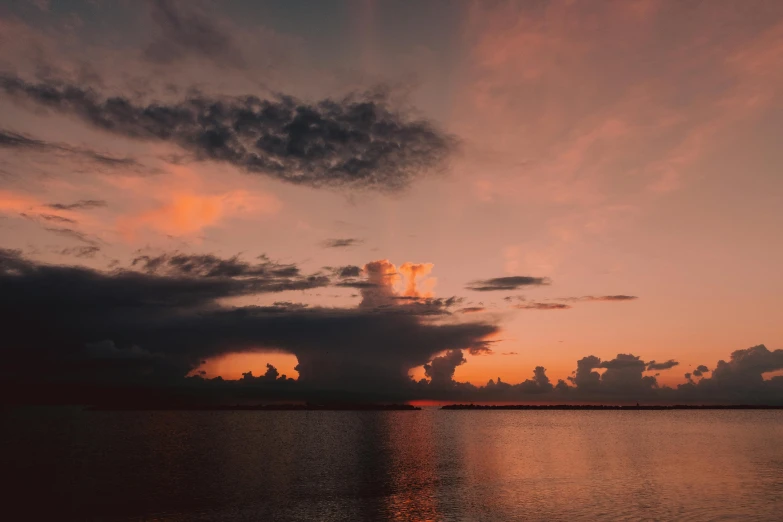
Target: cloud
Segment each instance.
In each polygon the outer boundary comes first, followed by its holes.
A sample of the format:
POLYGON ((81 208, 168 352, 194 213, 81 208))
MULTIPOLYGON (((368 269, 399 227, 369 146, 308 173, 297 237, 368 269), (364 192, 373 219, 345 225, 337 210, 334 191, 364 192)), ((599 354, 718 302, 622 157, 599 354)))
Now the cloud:
POLYGON ((470 290, 479 291, 507 291, 514 290, 528 286, 551 285, 551 280, 546 277, 516 276, 509 276, 482 280, 472 281, 466 288, 470 290))
POLYGON ((604 296, 587 296, 577 297, 559 298, 558 300, 562 301, 571 302, 578 302, 583 301, 592 302, 596 301, 601 302, 618 302, 629 301, 638 299, 638 296, 624 295, 606 295, 604 296))
POLYGON ((457 311, 463 314, 478 313, 482 312, 486 310, 484 307, 466 307, 461 309, 457 311))
POLYGON ((190 191, 175 192, 169 195, 155 208, 123 216, 118 221, 118 228, 128 239, 133 239, 139 231, 149 229, 166 234, 175 235, 185 235, 197 233, 205 228, 216 225, 223 219, 236 216, 246 216, 254 214, 276 214, 283 205, 274 195, 262 193, 250 193, 241 189, 220 194, 202 194, 190 191))
POLYGON ((370 282, 371 281, 347 279, 349 280, 340 281, 334 284, 335 286, 349 288, 361 289, 365 289, 376 288, 380 286, 376 283, 370 282))
MULTIPOLYGON (((24 257, 17 251, 0 251, 0 314, 11 326, 5 329, 2 353, 5 363, 0 378, 15 379, 23 368, 36 367, 36 379, 54 383, 153 385, 175 384, 207 358, 228 353, 264 350, 289 352, 298 358, 299 385, 304 389, 402 394, 411 385, 408 370, 428 363, 437 353, 480 346, 484 338, 497 332, 497 326, 483 322, 433 322, 423 309, 448 306, 457 300, 428 300, 424 303, 388 300, 385 306, 346 308, 307 307, 283 302, 270 306, 227 307, 217 304, 221 298, 319 287, 329 284, 327 277, 301 275, 297 267, 276 264, 263 257, 258 263, 207 255, 168 254, 155 257, 141 256, 129 268, 106 272, 78 267, 39 264, 24 257), (84 347, 108 340, 120 350, 131 350, 134 345, 155 357, 137 358, 129 366, 106 362, 94 367, 95 354, 84 347)), ((386 263, 374 262, 368 272, 383 281, 386 263)))
POLYGON ((108 206, 106 201, 102 200, 80 200, 73 203, 53 203, 46 205, 47 207, 58 210, 89 210, 99 208, 104 208, 108 206))
POLYGON ((341 278, 352 278, 359 277, 361 273, 361 268, 357 266, 351 265, 345 265, 347 266, 338 267, 333 270, 336 275, 341 278))
MULTIPOLYGON (((452 322, 447 315, 425 315, 418 306, 447 307, 456 305, 460 299, 392 299, 391 288, 384 305, 336 309, 278 300, 271 306, 226 306, 218 303, 222 298, 318 287, 330 284, 325 277, 302 275, 298 266, 277 264, 265 257, 252 261, 211 255, 168 254, 138 257, 135 264, 109 272, 80 267, 43 264, 24 257, 18 251, 0 250, 0 314, 4 321, 0 382, 19 397, 62 398, 91 402, 127 397, 129 388, 139 396, 154 388, 171 393, 195 393, 204 400, 248 396, 287 398, 350 397, 366 400, 403 400, 419 398, 460 401, 606 402, 783 404, 783 378, 764 379, 763 375, 783 369, 783 350, 770 351, 763 345, 733 352, 728 361, 719 360, 712 375, 671 388, 643 372, 674 364, 649 362, 630 352, 605 360, 593 355, 579 359, 572 378, 552 384, 543 366, 535 367, 531 378, 516 384, 491 379, 484 387, 454 380, 455 368, 467 363, 464 353, 487 354, 499 327, 488 322, 452 322), (248 372, 238 381, 199 378, 197 369, 203 360, 226 354, 269 350, 290 353, 297 357, 298 380, 280 376, 272 366, 259 378, 248 372), (407 373, 418 365, 425 369, 425 379, 413 381, 407 373)), ((389 262, 381 259, 364 266, 380 286, 391 274, 389 262)), ((377 294, 367 294, 367 299, 376 303, 377 294)))
POLYGON ((520 309, 543 310, 557 310, 570 309, 571 306, 561 303, 553 303, 531 302, 532 303, 520 304, 514 305, 514 308, 520 309))
POLYGON ((710 371, 708 367, 704 365, 700 365, 691 373, 696 377, 702 377, 704 373, 709 373, 710 371))
POLYGON ((713 371, 711 380, 732 387, 757 386, 763 383, 763 374, 783 369, 783 350, 770 351, 763 344, 743 350, 738 350, 732 353, 729 361, 719 360, 716 367, 713 371))
POLYGON ((323 242, 323 246, 327 248, 343 248, 355 246, 363 243, 364 241, 362 239, 354 238, 342 238, 340 239, 329 239, 323 242))
POLYGON ((399 273, 405 278, 406 284, 405 289, 402 295, 406 297, 432 297, 433 294, 432 289, 436 281, 434 278, 427 278, 435 265, 431 263, 414 263, 406 262, 399 267, 399 273), (417 285, 421 278, 423 289, 419 289, 417 285))
POLYGON ((447 388, 454 385, 453 377, 457 366, 459 366, 467 362, 461 350, 450 350, 443 355, 433 358, 431 362, 424 365, 425 376, 430 379, 430 386, 437 388, 447 388))
POLYGON ((85 243, 92 246, 97 246, 97 241, 86 234, 82 232, 69 228, 55 228, 45 227, 46 231, 59 235, 63 237, 71 239, 85 243))
POLYGON ((314 187, 365 188, 387 191, 400 191, 426 172, 442 165, 453 148, 454 140, 425 120, 415 120, 389 107, 385 99, 377 95, 349 96, 340 100, 326 99, 310 104, 282 95, 270 101, 253 96, 221 96, 195 95, 174 103, 159 102, 139 104, 118 94, 103 98, 92 87, 53 81, 27 82, 17 76, 0 76, 0 89, 11 97, 77 117, 86 123, 109 133, 136 139, 175 143, 199 160, 209 160, 231 164, 247 172, 265 174, 284 182, 314 187))
POLYGON ((62 255, 71 255, 75 257, 82 258, 92 258, 101 250, 100 247, 92 245, 94 246, 84 246, 74 247, 62 249, 59 253, 62 255))
POLYGON ((668 360, 668 361, 660 363, 656 363, 654 360, 647 363, 647 371, 658 370, 667 370, 679 365, 679 362, 672 359, 668 360))
POLYGON ((59 223, 70 224, 77 224, 77 221, 72 219, 61 216, 50 214, 39 214, 38 217, 47 221, 59 223))
MULTIPOLYGON (((259 256, 259 262, 252 264, 235 256, 225 259, 212 254, 194 255, 190 254, 174 253, 155 256, 142 255, 133 259, 130 265, 150 274, 172 276, 187 276, 213 278, 218 277, 236 278, 241 277, 293 278, 300 277, 300 270, 296 265, 274 263, 265 256, 259 256)), ((321 275, 318 280, 325 286, 329 280, 321 275)))
POLYGON ((21 134, 6 130, 0 128, 0 148, 10 149, 21 152, 30 151, 72 156, 91 161, 106 167, 124 168, 134 170, 145 168, 137 160, 127 157, 114 157, 92 150, 61 143, 57 143, 40 140, 21 134))

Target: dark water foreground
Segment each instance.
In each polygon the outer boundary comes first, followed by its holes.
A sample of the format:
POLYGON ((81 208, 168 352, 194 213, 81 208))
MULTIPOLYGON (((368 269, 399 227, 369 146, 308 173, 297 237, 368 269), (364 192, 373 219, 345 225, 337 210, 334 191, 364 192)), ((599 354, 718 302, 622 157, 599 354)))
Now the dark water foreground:
POLYGON ((783 410, 588 411, 497 411, 491 415, 468 411, 447 411, 431 408, 415 411, 90 411, 62 408, 17 410, 0 414, 0 471, 3 483, 3 511, 5 520, 489 520, 780 520, 783 512, 783 410))

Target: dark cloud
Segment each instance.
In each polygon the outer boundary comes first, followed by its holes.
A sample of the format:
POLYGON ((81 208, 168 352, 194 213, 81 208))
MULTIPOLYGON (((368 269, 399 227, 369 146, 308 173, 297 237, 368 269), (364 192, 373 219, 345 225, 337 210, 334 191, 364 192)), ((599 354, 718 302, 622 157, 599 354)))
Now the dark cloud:
POLYGON ((720 360, 713 371, 711 380, 732 387, 757 386, 763 384, 763 374, 783 369, 783 350, 770 351, 763 344, 743 350, 738 350, 732 353, 728 362, 720 360))
POLYGON ((489 279, 472 281, 466 288, 470 290, 479 291, 504 291, 515 290, 526 286, 551 285, 551 279, 544 277, 516 276, 509 276, 489 279))
POLYGON ((561 303, 553 303, 531 302, 532 303, 514 305, 514 308, 520 309, 543 310, 555 310, 570 309, 571 306, 561 303))
POLYGON ((581 359, 577 362, 577 368, 570 380, 575 386, 573 395, 580 396, 585 399, 606 400, 612 397, 616 398, 623 396, 641 399, 648 399, 653 396, 658 385, 655 377, 642 375, 648 365, 640 357, 629 354, 618 354, 615 359, 604 361, 595 356, 588 356, 581 359), (598 373, 597 369, 605 369, 604 373, 598 373))
POLYGON ((148 60, 158 63, 167 64, 191 56, 201 57, 221 66, 241 66, 244 62, 240 48, 234 41, 230 32, 218 24, 215 16, 201 9, 197 1, 180 2, 172 0, 148 0, 151 18, 157 33, 155 40, 144 50, 144 55, 148 60))
POLYGON ((48 153, 63 154, 89 160, 104 166, 111 167, 124 167, 136 170, 143 167, 139 162, 132 158, 124 157, 115 157, 100 153, 93 150, 73 146, 61 143, 57 143, 40 140, 21 134, 12 132, 7 130, 0 129, 0 148, 10 149, 20 151, 32 151, 48 153))
POLYGON ((667 370, 679 365, 679 362, 672 359, 661 363, 657 363, 656 361, 650 361, 647 365, 647 371, 658 370, 667 370))
POLYGON ((783 404, 783 378, 777 376, 765 381, 764 374, 783 369, 783 349, 771 351, 761 344, 747 349, 734 351, 731 355, 729 361, 719 360, 710 378, 702 375, 710 370, 702 364, 691 374, 695 377, 697 370, 703 378, 697 382, 692 381, 690 373, 685 375, 688 382, 677 387, 676 397, 682 400, 692 402, 700 401, 714 403, 744 403, 751 404, 758 403, 783 404))
POLYGON ((91 210, 91 209, 107 207, 107 202, 103 200, 80 200, 73 203, 52 203, 47 205, 47 207, 58 210, 91 210))
POLYGON ((473 313, 478 313, 482 312, 486 310, 484 307, 466 307, 459 310, 457 311, 460 313, 466 314, 473 313))
POLYGON ((696 377, 702 377, 705 373, 709 373, 710 371, 708 367, 704 365, 700 365, 691 373, 696 377))
POLYGON ((348 279, 348 280, 336 282, 334 286, 349 288, 364 289, 378 288, 380 285, 369 281, 361 280, 354 280, 348 279))
POLYGON ((383 98, 378 96, 350 96, 340 100, 325 99, 310 105, 287 96, 266 100, 251 95, 239 97, 196 95, 175 103, 140 104, 119 95, 103 97, 90 87, 53 81, 31 82, 7 75, 0 77, 0 88, 10 96, 76 117, 93 126, 111 133, 137 139, 165 141, 175 143, 199 159, 226 162, 252 173, 262 173, 286 182, 314 187, 363 188, 391 191, 403 189, 424 173, 443 164, 453 147, 453 139, 423 120, 415 120, 391 109, 383 98))
POLYGON ((327 248, 343 248, 355 246, 363 243, 364 241, 362 239, 354 238, 339 238, 337 239, 329 239, 323 242, 323 246, 327 248))
POLYGON ((337 276, 341 278, 355 278, 360 276, 361 272, 361 268, 357 266, 347 265, 348 266, 337 267, 334 271, 337 276))
POLYGON ((259 376, 253 376, 252 370, 242 374, 242 378, 239 380, 240 384, 261 384, 285 382, 289 383, 293 383, 295 379, 288 378, 285 374, 281 375, 280 374, 276 367, 268 363, 266 365, 266 370, 264 374, 259 376))
POLYGON ((36 367, 36 378, 50 382, 166 384, 178 382, 207 358, 228 353, 266 349, 291 353, 298 357, 299 387, 311 390, 375 391, 389 394, 410 392, 409 369, 429 363, 435 354, 448 350, 466 350, 479 345, 486 336, 496 333, 497 326, 486 323, 437 323, 423 319, 423 309, 444 307, 449 299, 384 307, 368 305, 350 309, 306 307, 296 303, 279 302, 272 306, 225 307, 216 303, 220 298, 311 287, 329 283, 318 277, 296 275, 289 265, 277 265, 264 259, 259 263, 246 263, 234 258, 222 260, 214 256, 188 256, 181 254, 138 258, 132 268, 108 272, 36 263, 14 251, 0 251, 0 314, 9 326, 4 329, 2 350, 5 364, 0 376, 9 380, 36 367), (95 343, 103 347, 96 352, 95 343))
MULTIPOLYGON (((175 253, 155 256, 142 255, 132 259, 131 266, 138 266, 140 270, 151 274, 175 276, 222 277, 248 277, 265 278, 269 281, 282 281, 287 284, 292 282, 292 278, 298 278, 300 274, 299 268, 291 264, 281 264, 273 262, 265 256, 260 257, 258 262, 252 263, 242 260, 237 256, 225 259, 211 254, 195 255, 175 253)), ((329 280, 326 276, 311 276, 298 282, 307 284, 306 288, 328 285, 329 280)), ((298 288, 283 288, 287 289, 300 289, 298 288)))
POLYGON ((431 362, 424 365, 425 376, 430 379, 430 384, 433 388, 446 389, 454 385, 454 374, 457 367, 467 362, 461 350, 450 350, 443 355, 433 358, 431 362))
POLYGON ((493 355, 492 345, 501 342, 498 340, 483 340, 476 343, 468 349, 469 353, 474 356, 483 355, 493 355))
POLYGON ((512 351, 510 352, 504 352, 500 354, 502 355, 516 355, 519 353, 517 352, 512 351))

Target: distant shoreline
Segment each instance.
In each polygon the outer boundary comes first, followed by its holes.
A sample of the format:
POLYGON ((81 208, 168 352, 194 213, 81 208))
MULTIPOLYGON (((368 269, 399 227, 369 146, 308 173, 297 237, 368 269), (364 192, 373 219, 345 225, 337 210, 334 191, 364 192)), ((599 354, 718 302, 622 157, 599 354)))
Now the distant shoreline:
POLYGON ((404 404, 326 404, 322 405, 316 404, 278 404, 256 405, 183 405, 161 404, 159 405, 127 405, 105 406, 91 406, 86 409, 90 411, 419 411, 420 407, 404 404))
POLYGON ((770 405, 572 405, 568 404, 562 405, 485 405, 463 404, 442 405, 441 410, 579 410, 596 410, 600 411, 631 410, 778 410, 783 409, 783 405, 776 406, 770 405))
MULTIPOLYGON (((87 407, 87 411, 421 411, 422 407, 405 404, 276 404, 254 405, 209 405, 187 404, 162 404, 152 405, 138 404, 136 405, 96 405, 87 407)), ((783 405, 590 405, 568 404, 544 405, 513 405, 449 404, 437 409, 450 411, 501 410, 548 411, 661 411, 684 410, 783 410, 783 405)))

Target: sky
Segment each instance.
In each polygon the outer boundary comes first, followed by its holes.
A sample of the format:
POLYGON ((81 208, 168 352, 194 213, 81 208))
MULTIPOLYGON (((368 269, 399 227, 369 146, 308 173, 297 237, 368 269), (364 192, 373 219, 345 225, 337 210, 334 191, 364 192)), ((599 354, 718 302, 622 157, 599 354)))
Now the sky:
POLYGON ((280 397, 370 392, 379 398, 541 401, 609 400, 783 402, 782 300, 783 154, 777 139, 783 131, 783 4, 777 1, 387 2, 5 0, 0 5, 0 305, 8 325, 0 346, 9 364, 0 379, 26 389, 181 386, 218 393, 247 388, 280 397))

